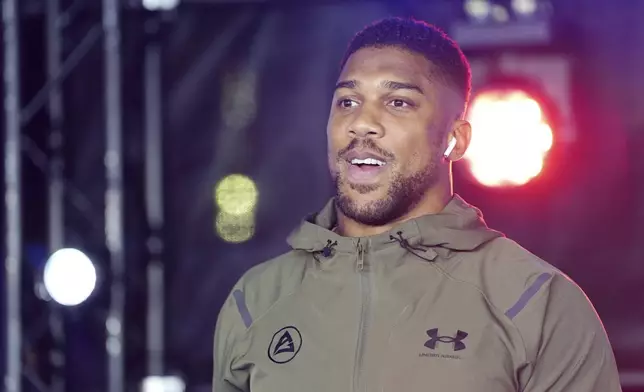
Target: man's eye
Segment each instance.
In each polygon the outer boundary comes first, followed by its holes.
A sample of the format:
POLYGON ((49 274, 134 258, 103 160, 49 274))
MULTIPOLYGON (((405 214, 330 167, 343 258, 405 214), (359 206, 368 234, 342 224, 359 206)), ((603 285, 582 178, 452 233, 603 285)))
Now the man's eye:
POLYGON ((391 101, 390 100, 389 104, 394 107, 399 108, 406 108, 412 106, 411 104, 401 99, 395 99, 391 101))
POLYGON ((356 106, 357 104, 356 102, 350 99, 342 99, 337 102, 337 103, 339 107, 344 108, 351 108, 356 106))

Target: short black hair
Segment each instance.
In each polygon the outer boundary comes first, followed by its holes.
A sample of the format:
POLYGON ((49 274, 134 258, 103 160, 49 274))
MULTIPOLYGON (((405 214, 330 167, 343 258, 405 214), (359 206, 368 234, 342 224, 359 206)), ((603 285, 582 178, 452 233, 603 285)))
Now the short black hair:
POLYGON ((394 47, 423 55, 436 68, 431 71, 450 87, 452 87, 461 95, 467 105, 471 90, 471 72, 469 64, 463 53, 456 43, 440 29, 425 22, 407 18, 391 17, 375 22, 356 34, 350 43, 342 60, 340 70, 344 67, 350 56, 360 49, 372 47, 378 48, 387 47, 394 47))

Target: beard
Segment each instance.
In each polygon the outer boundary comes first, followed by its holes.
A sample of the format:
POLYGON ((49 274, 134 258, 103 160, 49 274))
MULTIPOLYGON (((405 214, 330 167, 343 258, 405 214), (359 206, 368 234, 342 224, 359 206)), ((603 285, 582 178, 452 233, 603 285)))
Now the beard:
POLYGON ((336 191, 336 207, 347 217, 362 224, 370 226, 383 226, 399 219, 416 207, 427 191, 436 185, 439 180, 438 163, 435 156, 424 168, 406 177, 396 172, 388 185, 380 184, 349 184, 341 177, 340 173, 335 173, 334 180, 336 191), (388 186, 386 195, 383 199, 364 203, 360 203, 343 191, 346 185, 361 194, 365 194, 375 191, 381 187, 388 186))

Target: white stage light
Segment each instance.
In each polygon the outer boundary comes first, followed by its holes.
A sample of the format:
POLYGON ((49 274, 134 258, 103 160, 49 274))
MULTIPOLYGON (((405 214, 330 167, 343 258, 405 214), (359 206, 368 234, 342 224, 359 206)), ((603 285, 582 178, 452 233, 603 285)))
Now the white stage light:
POLYGON ((175 376, 149 376, 144 379, 142 387, 142 392, 185 392, 185 385, 184 381, 180 378, 175 376))
POLYGON ((512 0, 511 4, 513 10, 516 14, 524 16, 528 16, 532 15, 536 12, 538 7, 537 0, 512 0))
POLYGON ((180 0, 143 0, 143 7, 151 11, 167 11, 171 10, 175 8, 180 4, 180 0))
POLYGON ((97 279, 96 270, 91 260, 84 253, 79 250, 71 248, 64 248, 53 253, 48 259, 44 269, 43 282, 46 289, 51 298, 58 303, 65 306, 73 306, 78 305, 86 300, 91 294, 95 288, 97 279))
POLYGON ((492 5, 489 0, 466 0, 464 4, 464 9, 468 17, 474 20, 479 21, 484 20, 489 17, 492 9, 492 5))

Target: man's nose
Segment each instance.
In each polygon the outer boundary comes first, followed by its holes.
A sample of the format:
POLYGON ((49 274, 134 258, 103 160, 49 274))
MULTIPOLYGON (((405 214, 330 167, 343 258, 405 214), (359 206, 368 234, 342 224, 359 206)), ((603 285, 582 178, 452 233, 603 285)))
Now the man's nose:
POLYGON ((377 138, 384 136, 384 128, 380 120, 380 117, 375 109, 371 108, 363 107, 358 112, 354 121, 350 124, 349 131, 350 136, 362 138, 368 137, 377 138))

